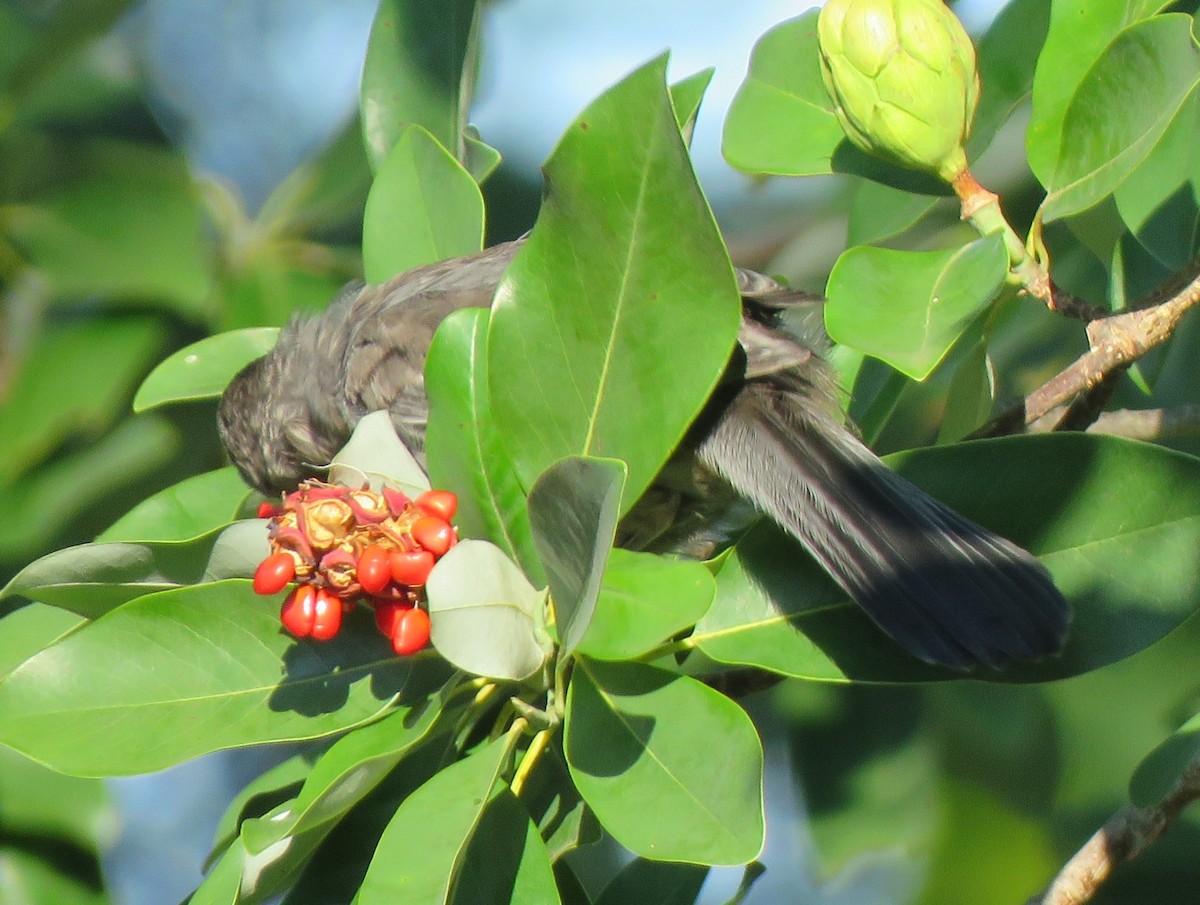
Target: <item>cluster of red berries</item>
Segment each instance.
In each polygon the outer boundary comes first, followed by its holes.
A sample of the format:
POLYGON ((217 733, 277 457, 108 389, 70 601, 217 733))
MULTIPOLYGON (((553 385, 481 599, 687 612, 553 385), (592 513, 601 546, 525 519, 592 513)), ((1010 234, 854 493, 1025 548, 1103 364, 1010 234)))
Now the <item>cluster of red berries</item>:
POLYGON ((386 488, 381 492, 308 480, 285 497, 281 506, 266 501, 258 509, 259 518, 270 518, 269 537, 272 551, 257 568, 252 585, 258 594, 274 595, 293 582, 299 582, 283 602, 280 621, 295 636, 328 641, 339 633, 343 616, 360 598, 373 607, 378 629, 389 638, 397 655, 413 654, 427 645, 430 633, 429 613, 423 608, 424 586, 434 564, 458 541, 450 520, 456 511, 457 497, 449 491, 429 490, 412 499, 396 489, 386 488))

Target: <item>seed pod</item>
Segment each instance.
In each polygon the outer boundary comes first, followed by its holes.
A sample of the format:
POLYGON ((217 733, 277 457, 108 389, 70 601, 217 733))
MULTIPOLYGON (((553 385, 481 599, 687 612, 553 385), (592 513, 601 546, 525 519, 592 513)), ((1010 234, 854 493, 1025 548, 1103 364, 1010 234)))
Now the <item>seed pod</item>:
POLYGON ((256 593, 262 595, 272 595, 280 591, 293 580, 296 574, 296 561, 290 552, 282 551, 267 556, 257 567, 253 580, 253 588, 256 593))
POLYGON ((284 627, 293 635, 297 637, 306 637, 312 634, 315 617, 315 607, 317 592, 313 586, 305 584, 299 586, 292 591, 285 600, 281 608, 281 621, 284 627))
POLYGON ((849 139, 863 150, 915 169, 930 171, 951 182, 967 165, 963 144, 970 132, 979 93, 975 48, 958 19, 940 0, 828 0, 817 19, 822 73, 837 115, 849 139))

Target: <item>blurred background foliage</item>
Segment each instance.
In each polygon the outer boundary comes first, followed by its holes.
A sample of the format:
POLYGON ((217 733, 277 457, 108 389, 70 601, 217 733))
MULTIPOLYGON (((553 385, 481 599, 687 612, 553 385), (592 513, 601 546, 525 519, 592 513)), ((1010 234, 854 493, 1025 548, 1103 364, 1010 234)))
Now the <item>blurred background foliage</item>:
MULTIPOLYGON (((0 577, 50 550, 91 539, 136 502, 182 478, 222 465, 209 402, 131 415, 129 403, 140 381, 164 355, 206 335, 233 327, 282 324, 293 311, 318 308, 360 272, 361 220, 370 174, 350 102, 310 98, 329 109, 315 132, 273 100, 269 83, 230 116, 233 125, 259 119, 275 132, 294 130, 291 160, 197 134, 183 111, 238 62, 223 58, 218 29, 195 34, 200 69, 176 82, 164 77, 155 56, 175 52, 162 35, 188 28, 179 4, 100 0, 9 0, 0 4, 0 483, 6 517, 0 521, 0 577)), ((1022 902, 1126 798, 1125 785, 1136 763, 1200 704, 1197 621, 1125 663, 1043 688, 961 682, 935 687, 841 687, 788 681, 750 704, 769 748, 767 873, 748 901, 951 903, 1022 902)), ((102 783, 60 776, 0 749, 0 904, 167 900, 160 889, 108 898, 102 858, 118 831, 118 815, 102 783)), ((852 177, 765 184, 727 173, 719 187, 698 147, 701 173, 738 262, 785 274, 819 289, 835 258, 884 190, 852 177)), ((992 344, 1001 400, 1028 391, 1085 348, 1079 327, 1023 303, 1011 304, 992 344)), ((935 442, 960 363, 972 350, 960 347, 925 384, 909 383, 886 412, 872 411, 869 373, 852 405, 880 452, 935 442)), ((1169 837, 1107 884, 1099 902, 1193 903, 1200 879, 1200 820, 1192 814, 1169 837)), ((1003 194, 1008 215, 1021 229, 1043 194, 1025 164, 1020 112, 974 167, 981 181, 1003 194)), ((518 151, 486 184, 490 242, 517 236, 533 222, 540 188, 529 161, 547 149, 518 151)), ((1192 322, 1155 364, 1159 376, 1149 397, 1127 380, 1117 391, 1119 403, 1143 408, 1200 402, 1194 377, 1197 329, 1192 322)), ((1065 286, 1100 300, 1115 294, 1083 242, 1068 242, 1055 274, 1065 286)), ((255 14, 242 3, 214 3, 230 34, 243 16, 260 27, 324 15, 321 3, 272 4, 255 14)), ((962 227, 948 202, 939 202, 891 246, 928 248, 962 227)), ((346 29, 338 53, 364 42, 375 4, 347 2, 335 27, 346 29)), ((548 131, 551 135, 603 85, 654 52, 654 46, 611 63, 548 131)), ((752 35, 801 8, 762 2, 752 35)), ((717 871, 704 900, 718 901, 736 886, 736 876, 717 871)), ((587 28, 568 19, 550 22, 540 45, 587 28)), ((319 77, 356 81, 362 53, 319 77)), ((750 36, 723 75, 736 86, 750 53, 750 36)), ((1013 52, 1016 79, 1030 79, 1035 54, 1013 52)), ((704 17, 679 14, 665 29, 708 28, 704 17)), ((591 16, 619 18, 624 4, 594 5, 591 16)), ((715 61, 676 56, 681 75, 715 61)), ((479 94, 489 103, 488 31, 479 94)), ((1087 216, 1054 228, 1087 235, 1087 216)), ((510 34, 493 36, 516 67, 510 34)), ((484 137, 508 154, 505 138, 484 126, 484 137)), ((1194 437, 1170 441, 1196 452, 1194 437)), ((199 876, 182 876, 180 888, 193 888, 199 876)), ((881 366, 877 384, 896 379, 881 366)))

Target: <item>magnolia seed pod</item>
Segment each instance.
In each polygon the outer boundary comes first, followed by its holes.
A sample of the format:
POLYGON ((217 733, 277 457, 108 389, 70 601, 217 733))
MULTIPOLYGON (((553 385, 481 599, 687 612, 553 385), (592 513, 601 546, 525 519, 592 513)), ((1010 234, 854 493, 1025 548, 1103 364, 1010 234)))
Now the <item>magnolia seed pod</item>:
POLYGON ((822 73, 837 115, 850 141, 865 151, 914 169, 929 171, 950 182, 965 170, 967 163, 963 145, 970 131, 979 95, 975 48, 956 16, 939 0, 828 0, 818 17, 818 36, 822 73))

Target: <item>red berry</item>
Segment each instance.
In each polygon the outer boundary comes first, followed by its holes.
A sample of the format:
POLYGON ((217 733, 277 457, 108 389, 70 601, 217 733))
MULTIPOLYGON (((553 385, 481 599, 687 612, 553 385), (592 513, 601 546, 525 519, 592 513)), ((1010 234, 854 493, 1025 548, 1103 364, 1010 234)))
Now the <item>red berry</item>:
POLYGON ((269 501, 262 501, 257 508, 257 514, 258 518, 263 519, 271 518, 279 514, 281 510, 273 503, 269 501))
POLYGON ((418 519, 412 526, 410 530, 412 538, 423 548, 436 556, 441 556, 447 552, 456 540, 452 526, 441 517, 426 515, 418 519))
POLYGON ((411 607, 410 603, 394 600, 373 600, 376 625, 380 632, 390 639, 393 633, 397 619, 401 611, 411 607))
POLYGON ((452 519, 457 509, 457 497, 453 492, 442 490, 429 490, 419 495, 414 502, 415 506, 427 515, 436 516, 448 522, 452 519))
POLYGON ((366 593, 374 595, 382 591, 392 579, 392 573, 388 551, 380 545, 372 544, 364 548, 358 559, 356 572, 358 583, 366 593))
POLYGON ((343 610, 341 598, 322 588, 317 590, 314 605, 314 618, 312 626, 311 635, 315 640, 323 641, 330 640, 338 634, 342 623, 343 610))
POLYGON ((306 637, 312 634, 315 617, 315 607, 317 592, 313 586, 305 584, 295 588, 284 601, 281 611, 281 621, 284 627, 293 635, 297 637, 306 637))
POLYGON ((410 655, 422 649, 428 644, 430 637, 430 621, 428 613, 420 607, 415 606, 402 608, 396 615, 391 636, 393 650, 400 656, 410 655))
POLYGON ((424 585, 435 562, 433 553, 426 550, 415 550, 411 551, 395 551, 390 554, 389 558, 391 578, 399 585, 410 587, 418 587, 424 585))
POLYGON ((255 592, 262 595, 270 595, 279 592, 295 577, 296 567, 295 561, 291 554, 282 551, 273 554, 264 559, 257 568, 253 580, 253 587, 255 592))

